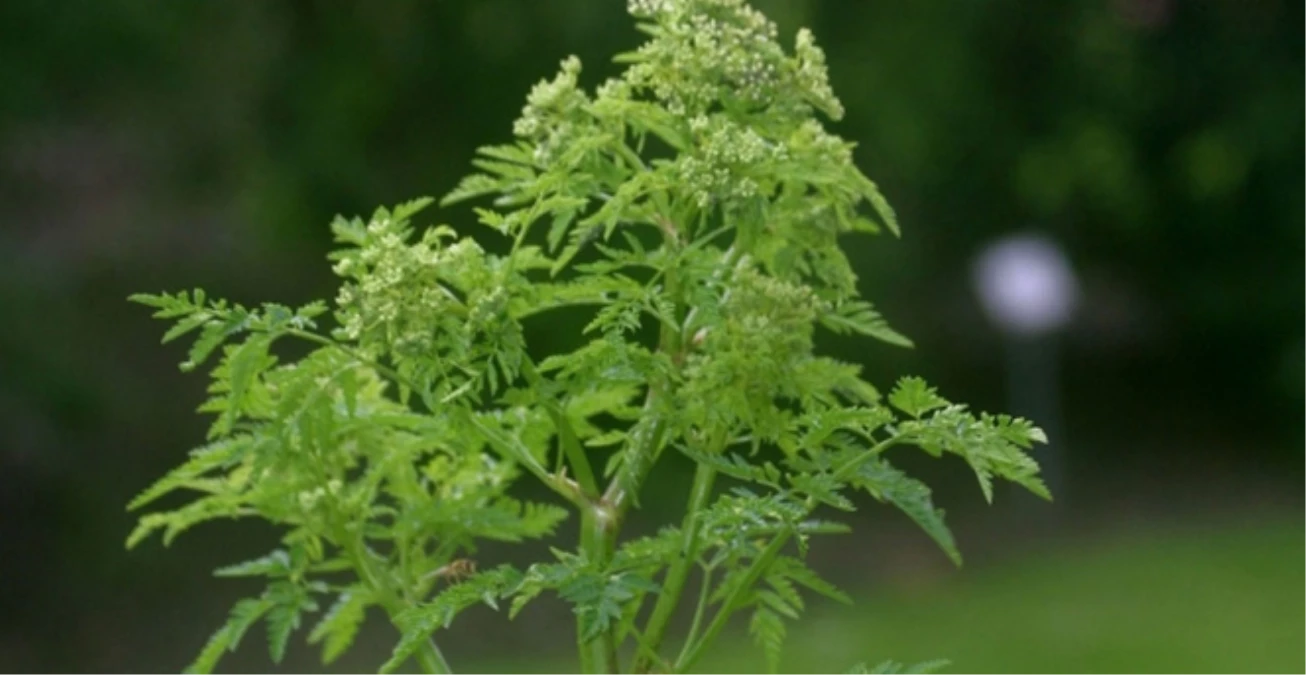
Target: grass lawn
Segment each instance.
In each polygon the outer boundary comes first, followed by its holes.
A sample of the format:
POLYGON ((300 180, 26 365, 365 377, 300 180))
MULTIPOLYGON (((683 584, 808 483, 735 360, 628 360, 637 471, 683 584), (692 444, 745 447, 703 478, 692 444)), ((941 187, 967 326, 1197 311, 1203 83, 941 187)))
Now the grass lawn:
MULTIPOLYGON (((849 608, 819 603, 805 621, 792 628, 782 669, 791 672, 843 672, 858 661, 951 659, 950 672, 1303 672, 1306 668, 1306 595, 1303 521, 1289 516, 1267 521, 1246 521, 1198 527, 1135 530, 1049 547, 979 569, 967 569, 933 585, 895 591, 884 586, 853 594, 858 604, 849 608)), ((703 672, 759 672, 765 664, 742 632, 729 635, 697 669, 703 672)), ((570 661, 470 663, 477 670, 515 671, 570 670, 570 661)))

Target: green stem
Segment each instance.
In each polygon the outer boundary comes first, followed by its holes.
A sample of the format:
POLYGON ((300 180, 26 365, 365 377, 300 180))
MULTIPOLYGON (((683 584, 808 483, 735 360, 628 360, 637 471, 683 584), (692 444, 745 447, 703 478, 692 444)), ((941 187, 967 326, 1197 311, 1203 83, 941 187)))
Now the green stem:
MULTIPOLYGON (((675 664, 675 672, 683 672, 694 665, 706 649, 718 636, 734 612, 739 609, 747 594, 777 557, 794 532, 794 528, 786 528, 778 533, 761 553, 755 558, 745 574, 744 578, 722 604, 701 637, 685 646, 675 664)), ((881 453, 889 447, 905 440, 901 437, 894 437, 880 442, 838 467, 833 473, 835 480, 843 480, 863 463, 881 453)), ((816 506, 814 498, 809 497, 804 504, 804 513, 810 513, 816 506)))
POLYGON ((581 493, 577 485, 561 476, 552 474, 537 460, 518 438, 504 435, 479 422, 473 412, 464 408, 456 407, 453 412, 478 431, 491 447, 506 458, 515 461, 537 477, 540 481, 583 511, 591 504, 581 493))
POLYGON ((745 574, 744 578, 724 601, 701 637, 690 646, 683 650, 675 665, 675 672, 683 672, 694 665, 706 649, 718 636, 725 626, 730 617, 739 607, 742 600, 779 554, 792 534, 792 530, 785 530, 777 535, 755 559, 745 574))
POLYGON ((843 481, 863 463, 878 455, 891 446, 908 441, 904 436, 896 436, 884 440, 853 458, 849 460, 834 471, 833 476, 836 481, 843 481))
MULTIPOLYGON (((652 613, 644 631, 645 638, 654 651, 660 646, 683 591, 689 575, 698 557, 698 516, 706 506, 717 472, 706 464, 699 464, 696 469, 694 480, 682 527, 682 541, 679 556, 668 571, 652 613)), ((635 672, 645 672, 651 664, 646 658, 639 658, 634 668, 635 672)))
POLYGON ((689 631, 681 651, 677 658, 678 662, 684 659, 689 648, 696 642, 702 620, 709 602, 713 567, 705 567, 701 584, 699 596, 689 631))
POLYGON ((571 466, 583 494, 590 499, 598 499, 600 490, 586 453, 573 427, 558 402, 550 396, 545 387, 544 380, 531 360, 523 359, 522 372, 528 382, 535 390, 536 395, 553 422, 557 432, 560 446, 571 466))
MULTIPOLYGON (((581 549, 590 563, 601 569, 606 568, 611 561, 615 546, 616 534, 616 523, 614 515, 606 505, 599 503, 582 510, 581 549)), ((577 633, 582 673, 617 673, 619 668, 616 640, 616 626, 611 626, 595 637, 584 640, 584 628, 578 618, 577 633)))
POLYGON ((397 384, 402 385, 420 394, 424 393, 415 384, 391 368, 364 356, 355 350, 341 343, 326 337, 311 332, 298 329, 290 329, 285 333, 326 347, 332 347, 355 359, 360 363, 370 367, 382 374, 397 384))
POLYGON ((415 655, 423 673, 440 675, 449 674, 453 672, 443 655, 433 641, 428 639, 418 649, 415 655))
MULTIPOLYGON (((380 603, 390 617, 393 624, 402 631, 404 629, 395 621, 404 608, 404 603, 378 574, 372 564, 365 546, 360 543, 349 547, 348 552, 361 579, 374 593, 380 603)), ((428 639, 416 650, 415 657, 423 673, 446 674, 454 672, 433 640, 428 639)))
MULTIPOLYGON (((664 420, 655 419, 654 423, 629 447, 624 461, 626 465, 620 470, 629 473, 625 481, 621 475, 615 477, 604 492, 603 500, 614 508, 617 519, 621 520, 629 508, 648 473, 656 462, 658 454, 665 439, 666 427, 664 420)), ((657 351, 663 354, 674 355, 680 352, 686 336, 674 326, 669 326, 664 322, 660 329, 657 351)), ((681 249, 682 244, 673 224, 664 210, 654 217, 664 222, 659 228, 663 236, 664 246, 674 251, 681 249)), ((660 271, 666 275, 666 286, 668 294, 675 298, 677 317, 682 309, 681 290, 674 263, 660 271)), ((645 419, 654 414, 654 406, 663 386, 650 382, 640 417, 645 419)))

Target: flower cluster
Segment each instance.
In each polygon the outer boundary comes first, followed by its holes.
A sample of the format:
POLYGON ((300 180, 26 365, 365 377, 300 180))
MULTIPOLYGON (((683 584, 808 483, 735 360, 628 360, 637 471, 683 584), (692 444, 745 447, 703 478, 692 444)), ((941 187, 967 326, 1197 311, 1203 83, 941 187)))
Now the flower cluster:
MULTIPOLYGON (((798 394, 795 375, 803 363, 811 358, 814 320, 825 307, 809 286, 786 282, 745 266, 736 272, 729 294, 721 308, 722 317, 704 336, 700 351, 686 366, 686 397, 723 402, 715 411, 743 411, 748 423, 756 429, 761 420, 778 419, 775 410, 780 401, 798 394)), ((767 431, 759 428, 759 433, 766 435, 767 431)))
POLYGON ((724 100, 737 100, 751 107, 765 107, 777 98, 780 75, 788 59, 775 41, 777 30, 774 24, 739 0, 685 0, 661 2, 644 2, 637 0, 630 3, 630 10, 635 16, 654 20, 658 28, 657 38, 645 44, 636 52, 639 62, 628 71, 626 77, 635 86, 650 91, 674 114, 691 116, 705 112, 715 103, 724 100))
POLYGON ((637 50, 638 62, 626 75, 631 84, 648 90, 674 114, 692 116, 707 111, 716 103, 734 103, 751 110, 768 109, 795 117, 805 116, 812 105, 836 120, 845 112, 829 85, 825 56, 806 28, 798 33, 793 58, 786 55, 776 41, 777 26, 741 0, 631 0, 629 11, 638 18, 651 19, 656 27, 656 39, 637 50))
POLYGON ((820 109, 833 119, 841 119, 844 114, 844 108, 834 93, 829 81, 824 51, 816 45, 814 36, 809 29, 804 28, 799 30, 796 37, 795 51, 796 72, 795 77, 797 86, 811 104, 820 109))
POLYGON ((435 347, 439 330, 458 330, 459 299, 449 285, 451 280, 466 284, 488 277, 483 250, 473 240, 464 239, 447 246, 442 240, 452 235, 448 229, 428 230, 419 242, 409 245, 402 223, 381 216, 368 225, 365 244, 337 262, 333 270, 350 281, 342 285, 336 299, 341 338, 358 342, 365 352, 377 355, 387 353, 408 354, 429 353, 435 347))
POLYGON ((677 179, 685 185, 694 186, 693 198, 700 208, 706 208, 715 202, 751 198, 762 192, 762 187, 753 176, 764 174, 765 165, 786 160, 789 152, 784 145, 766 139, 754 128, 738 124, 725 115, 719 114, 699 115, 689 121, 690 127, 697 137, 697 152, 680 157, 676 163, 677 179))
POLYGON ((586 119, 582 111, 589 102, 588 95, 577 85, 582 63, 576 56, 570 56, 562 62, 558 75, 552 80, 542 80, 533 87, 521 114, 514 124, 513 131, 516 136, 537 142, 535 161, 542 165, 548 165, 574 139, 582 135, 586 119))

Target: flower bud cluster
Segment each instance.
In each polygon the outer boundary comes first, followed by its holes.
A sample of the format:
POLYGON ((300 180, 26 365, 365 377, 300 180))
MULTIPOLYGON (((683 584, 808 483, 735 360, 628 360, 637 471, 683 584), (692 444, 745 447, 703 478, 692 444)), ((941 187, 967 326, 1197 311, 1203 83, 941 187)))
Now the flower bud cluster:
POLYGON ((570 56, 562 62, 558 75, 552 80, 542 80, 533 87, 527 98, 527 102, 519 118, 515 121, 513 129, 515 136, 536 142, 535 161, 541 165, 548 165, 576 138, 585 130, 585 117, 582 110, 589 102, 588 95, 577 85, 582 64, 576 56, 570 56))
POLYGON ((690 121, 690 127, 698 139, 697 152, 683 156, 676 161, 677 178, 685 185, 693 187, 695 201, 700 208, 707 208, 714 203, 752 198, 762 192, 756 176, 766 175, 766 165, 784 161, 789 154, 785 146, 765 139, 753 128, 741 125, 722 114, 698 115, 690 121))

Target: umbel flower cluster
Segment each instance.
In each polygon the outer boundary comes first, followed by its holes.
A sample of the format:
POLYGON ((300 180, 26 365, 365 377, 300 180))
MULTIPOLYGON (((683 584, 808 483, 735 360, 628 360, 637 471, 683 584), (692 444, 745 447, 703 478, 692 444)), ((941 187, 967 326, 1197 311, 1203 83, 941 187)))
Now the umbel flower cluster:
POLYGON ((448 672, 439 632, 474 604, 504 608, 510 617, 538 596, 553 595, 574 608, 581 667, 587 672, 680 672, 694 667, 732 619, 743 614, 771 667, 778 665, 787 622, 799 617, 809 593, 849 600, 803 562, 812 537, 848 531, 829 514, 854 510, 856 492, 903 510, 958 563, 961 557, 927 486, 892 466, 892 454, 908 447, 967 461, 988 499, 998 478, 1047 496, 1027 451, 1043 434, 1025 419, 973 413, 910 376, 883 392, 854 365, 814 353, 815 332, 855 333, 890 345, 909 346, 859 294, 856 276, 839 245, 844 234, 899 233, 895 215, 877 188, 853 163, 852 144, 830 133, 818 115, 837 119, 844 110, 829 86, 824 55, 806 30, 786 52, 774 24, 740 0, 632 0, 628 8, 649 41, 615 59, 628 69, 589 92, 576 57, 530 92, 510 143, 482 148, 469 175, 440 204, 482 199, 474 214, 501 243, 485 247, 448 226, 418 228, 413 221, 433 203, 427 198, 331 224, 340 249, 331 255, 341 286, 333 302, 243 307, 194 292, 133 296, 175 323, 163 341, 195 334, 184 371, 212 362, 210 397, 199 410, 214 417, 207 444, 131 502, 133 510, 189 496, 142 517, 129 547, 160 531, 165 543, 205 520, 257 517, 279 528, 282 543, 266 556, 220 569, 217 575, 266 578, 266 590, 237 604, 190 668, 208 672, 261 620, 275 660, 302 625, 330 663, 348 648, 368 614, 385 615, 401 636, 383 672, 413 660, 428 672, 448 672), (648 490, 650 469, 678 455, 696 466, 684 515, 648 537, 623 536, 623 526, 648 490), (522 569, 477 558, 478 544, 547 538, 569 516, 580 519, 580 541, 554 544, 552 556, 522 569), (578 338, 572 350, 543 354, 527 343, 524 321, 554 316, 578 338), (522 502, 517 486, 527 480, 546 487, 553 501, 522 502), (313 348, 306 356, 283 362, 281 347, 294 340, 313 348), (694 603, 692 624, 672 629, 681 602, 694 603))

